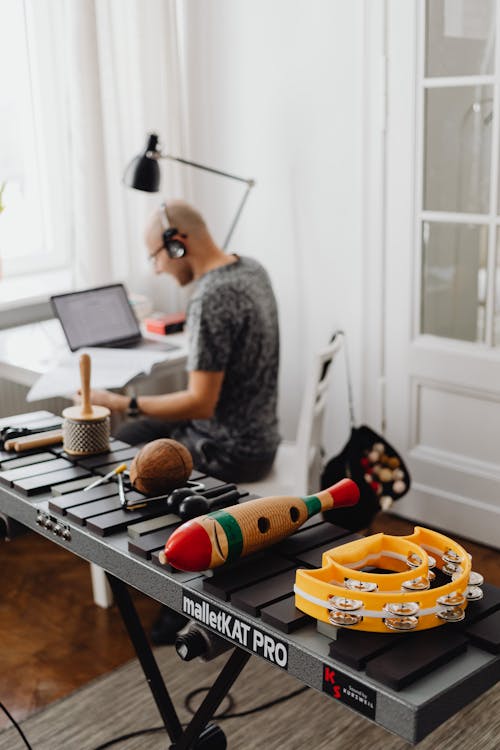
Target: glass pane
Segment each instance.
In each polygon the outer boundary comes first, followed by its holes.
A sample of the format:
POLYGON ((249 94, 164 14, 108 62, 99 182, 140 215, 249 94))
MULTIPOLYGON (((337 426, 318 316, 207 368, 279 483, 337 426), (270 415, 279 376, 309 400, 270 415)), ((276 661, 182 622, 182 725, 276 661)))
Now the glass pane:
POLYGON ((489 206, 490 164, 492 131, 493 89, 489 86, 427 89, 426 93, 425 106, 424 209, 431 210, 476 213, 487 213, 489 206))
POLYGON ((40 256, 45 252, 41 200, 41 185, 39 178, 35 139, 35 122, 33 116, 24 4, 10 2, 1 9, 8 16, 9 22, 0 25, 0 70, 9 73, 0 76, 0 181, 0 253, 2 257, 4 272, 8 273, 11 262, 33 255, 40 256))
POLYGON ((486 292, 486 273, 488 234, 488 227, 478 225, 451 223, 424 222, 422 242, 423 253, 422 266, 421 332, 438 336, 469 341, 484 341, 484 327, 486 292))
POLYGON ((426 9, 426 77, 476 75, 492 74, 493 70, 495 39, 495 0, 427 0, 426 9))

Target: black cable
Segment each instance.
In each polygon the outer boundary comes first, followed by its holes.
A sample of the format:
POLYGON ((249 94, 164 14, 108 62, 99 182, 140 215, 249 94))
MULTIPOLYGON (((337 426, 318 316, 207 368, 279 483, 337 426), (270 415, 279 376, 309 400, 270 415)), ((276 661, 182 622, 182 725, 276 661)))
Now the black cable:
MULTIPOLYGON (((264 703, 246 711, 234 713, 227 713, 235 703, 229 693, 227 697, 231 700, 228 708, 218 714, 214 714, 213 719, 222 720, 233 718, 247 716, 265 710, 290 699, 304 692, 310 688, 305 686, 282 696, 272 701, 264 703)), ((191 705, 192 699, 197 695, 210 689, 209 687, 203 687, 194 690, 187 694, 184 701, 185 708, 193 715, 196 711, 191 705)))
MULTIPOLYGON (((194 708, 191 706, 191 702, 194 697, 199 694, 203 692, 208 692, 210 689, 210 687, 202 687, 189 692, 184 698, 184 706, 187 711, 193 715, 195 714, 199 707, 194 708)), ((227 707, 218 714, 214 714, 213 718, 226 715, 228 711, 231 711, 235 705, 235 703, 231 693, 227 693, 224 697, 222 702, 227 700, 227 707)))
POLYGON ((9 719, 17 730, 19 734, 24 742, 28 750, 33 750, 32 746, 31 746, 23 732, 20 726, 4 705, 4 704, 0 702, 0 707, 4 712, 9 719))
POLYGON ((110 747, 114 745, 132 738, 143 735, 165 732, 165 726, 158 726, 160 727, 155 727, 136 731, 116 737, 94 748, 94 750, 105 750, 110 747))
MULTIPOLYGON (((220 721, 232 718, 242 717, 265 710, 276 705, 286 701, 304 692, 309 689, 306 685, 298 689, 269 702, 257 706, 246 711, 233 713, 226 713, 235 705, 232 697, 229 692, 226 697, 229 702, 229 706, 222 712, 218 714, 214 714, 212 718, 220 721)), ((159 726, 130 733, 116 737, 94 748, 93 750, 106 750, 114 745, 132 738, 143 735, 165 732, 165 726, 159 726)), ((192 698, 201 693, 209 691, 211 687, 203 687, 192 691, 186 695, 184 702, 184 706, 193 716, 197 711, 191 705, 192 698)), ((188 726, 183 723, 183 727, 188 726)))

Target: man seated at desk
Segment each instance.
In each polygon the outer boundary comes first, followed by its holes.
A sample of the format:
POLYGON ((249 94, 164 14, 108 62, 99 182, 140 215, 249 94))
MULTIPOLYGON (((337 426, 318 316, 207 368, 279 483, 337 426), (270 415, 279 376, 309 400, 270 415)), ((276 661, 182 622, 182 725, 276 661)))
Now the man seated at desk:
POLYGON ((159 208, 150 219, 145 236, 149 257, 157 273, 170 273, 182 287, 192 281, 198 282, 187 311, 188 357, 188 382, 186 390, 173 393, 132 398, 107 391, 93 390, 91 396, 93 404, 106 406, 115 411, 127 411, 138 416, 118 429, 116 437, 132 444, 144 443, 162 437, 170 437, 184 444, 191 451, 196 469, 233 482, 256 481, 271 469, 279 440, 277 421, 277 383, 279 359, 279 336, 276 303, 269 277, 257 260, 224 253, 214 242, 201 215, 184 201, 175 201, 159 208))
POLYGON ((277 414, 277 384, 279 360, 279 334, 276 301, 267 272, 257 261, 234 254, 226 255, 214 242, 201 215, 184 201, 172 201, 154 212, 146 229, 145 239, 150 259, 157 273, 170 273, 182 287, 192 281, 198 282, 187 311, 188 357, 188 382, 186 390, 173 393, 132 398, 106 391, 92 390, 91 399, 93 404, 106 406, 112 410, 136 414, 137 418, 117 430, 116 437, 132 444, 144 443, 162 437, 172 437, 190 449, 196 469, 230 482, 255 481, 266 475, 272 465, 279 441, 277 414))

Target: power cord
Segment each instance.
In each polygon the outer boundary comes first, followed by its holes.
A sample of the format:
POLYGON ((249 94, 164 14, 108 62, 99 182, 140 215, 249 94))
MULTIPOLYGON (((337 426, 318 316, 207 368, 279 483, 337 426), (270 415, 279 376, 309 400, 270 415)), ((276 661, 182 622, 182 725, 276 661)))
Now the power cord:
MULTIPOLYGON (((214 714, 213 719, 221 720, 247 716, 265 710, 290 699, 308 690, 307 685, 282 696, 272 701, 261 704, 251 709, 245 711, 233 713, 227 713, 235 703, 229 693, 227 697, 231 700, 228 708, 218 714, 214 714)), ((197 711, 191 705, 192 699, 202 692, 206 692, 211 689, 208 687, 201 687, 188 693, 184 701, 185 708, 193 715, 197 711)))
MULTIPOLYGON (((235 704, 230 692, 226 697, 229 702, 228 707, 223 711, 213 716, 214 720, 222 721, 233 718, 237 718, 247 716, 267 709, 284 702, 304 692, 310 688, 305 686, 298 689, 271 701, 259 705, 253 708, 242 712, 226 713, 232 709, 235 704)), ((114 745, 135 737, 148 734, 160 733, 165 731, 165 726, 160 726, 137 731, 119 736, 104 743, 94 748, 94 750, 106 750, 114 745)), ((193 708, 192 701, 198 694, 209 691, 211 687, 202 687, 192 691, 185 696, 184 705, 187 711, 193 715, 195 714, 197 709, 193 708)), ((183 728, 188 724, 182 724, 183 728)))
POLYGON ((4 704, 0 702, 0 707, 4 712, 8 718, 12 723, 18 732, 28 750, 33 750, 24 733, 20 726, 4 705, 4 704))
POLYGON ((114 745, 142 735, 147 735, 165 732, 165 726, 160 726, 151 728, 140 730, 119 736, 104 743, 93 749, 96 750, 105 750, 110 747, 114 745))

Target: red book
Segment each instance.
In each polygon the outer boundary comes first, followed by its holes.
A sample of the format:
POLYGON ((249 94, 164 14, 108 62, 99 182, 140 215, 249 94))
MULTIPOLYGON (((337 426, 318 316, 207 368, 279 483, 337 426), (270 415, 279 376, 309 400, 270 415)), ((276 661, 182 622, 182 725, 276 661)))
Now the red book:
POLYGON ((186 317, 184 313, 175 313, 171 314, 158 314, 145 319, 145 326, 147 331, 159 334, 168 334, 178 332, 184 330, 185 319, 186 317))

